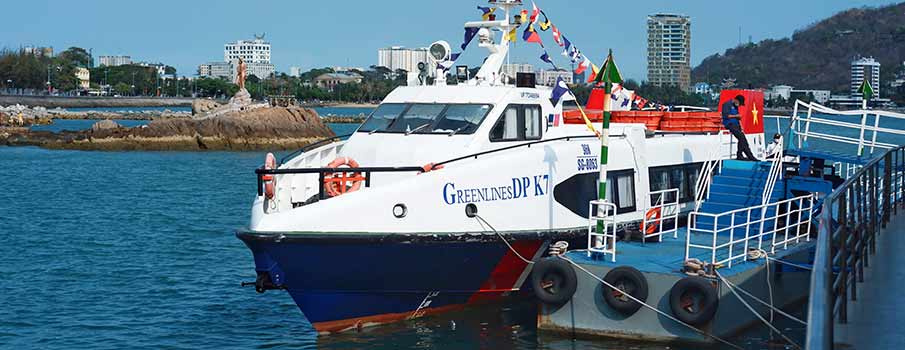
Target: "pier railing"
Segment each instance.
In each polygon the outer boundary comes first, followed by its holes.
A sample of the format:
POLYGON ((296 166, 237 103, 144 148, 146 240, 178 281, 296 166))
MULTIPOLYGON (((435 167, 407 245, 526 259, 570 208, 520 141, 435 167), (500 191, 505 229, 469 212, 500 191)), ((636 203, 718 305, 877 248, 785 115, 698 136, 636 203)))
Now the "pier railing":
MULTIPOLYGON (((850 177, 832 193, 825 198, 820 215, 820 221, 808 309, 807 350, 828 350, 834 347, 834 326, 836 322, 843 324, 848 322, 848 302, 857 300, 859 283, 864 283, 864 268, 870 266, 870 256, 876 253, 877 236, 881 228, 885 228, 891 216, 896 214, 903 200, 905 157, 905 147, 899 146, 870 161, 850 177)), ((889 293, 899 293, 891 289, 889 293)))

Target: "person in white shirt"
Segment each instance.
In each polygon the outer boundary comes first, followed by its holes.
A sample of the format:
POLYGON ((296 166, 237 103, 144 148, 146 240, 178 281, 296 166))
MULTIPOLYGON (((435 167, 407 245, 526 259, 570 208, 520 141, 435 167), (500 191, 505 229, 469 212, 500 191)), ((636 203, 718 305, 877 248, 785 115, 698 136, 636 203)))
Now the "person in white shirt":
POLYGON ((766 154, 768 159, 771 159, 775 157, 775 155, 781 151, 783 147, 783 138, 781 134, 777 133, 773 137, 773 142, 767 146, 766 154))

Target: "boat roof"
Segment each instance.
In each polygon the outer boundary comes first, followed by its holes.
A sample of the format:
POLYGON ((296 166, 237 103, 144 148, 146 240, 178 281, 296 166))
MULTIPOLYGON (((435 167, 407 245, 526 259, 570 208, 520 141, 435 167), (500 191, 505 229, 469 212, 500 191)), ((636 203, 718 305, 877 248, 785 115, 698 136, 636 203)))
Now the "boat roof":
POLYGON ((403 86, 395 89, 384 99, 382 103, 483 103, 494 104, 502 101, 528 99, 550 99, 551 89, 545 86, 538 86, 533 88, 521 87, 510 85, 483 86, 479 85, 460 84, 458 85, 428 86, 403 86))

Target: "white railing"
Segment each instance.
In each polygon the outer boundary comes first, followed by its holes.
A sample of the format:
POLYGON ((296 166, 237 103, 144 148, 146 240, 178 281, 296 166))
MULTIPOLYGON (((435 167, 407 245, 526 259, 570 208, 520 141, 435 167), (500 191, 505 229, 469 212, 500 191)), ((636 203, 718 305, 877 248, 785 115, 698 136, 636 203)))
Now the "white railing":
POLYGON ((807 103, 797 100, 794 105, 791 123, 792 131, 797 138, 797 145, 800 149, 809 138, 821 139, 830 141, 858 145, 858 156, 862 155, 865 148, 870 148, 870 153, 874 153, 876 148, 889 149, 897 147, 898 145, 876 141, 878 133, 905 136, 905 130, 880 127, 881 118, 905 120, 905 114, 878 110, 862 110, 840 111, 815 103, 807 103), (858 130, 860 135, 856 138, 833 134, 811 131, 811 123, 821 125, 839 127, 858 130), (848 117, 859 117, 860 121, 856 123, 829 119, 813 116, 816 113, 848 117), (799 106, 807 109, 807 115, 803 118, 799 117, 799 106), (872 125, 868 123, 868 115, 873 117, 872 125), (866 133, 871 133, 870 138, 866 138, 866 133))
POLYGON ((802 240, 810 240, 811 218, 814 205, 814 194, 734 210, 718 214, 705 213, 695 211, 688 216, 689 228, 686 237, 685 259, 692 257, 692 249, 710 251, 710 263, 717 265, 727 265, 731 267, 733 262, 746 260, 749 249, 765 249, 764 242, 771 242, 767 247, 772 255, 780 245, 784 249, 791 243, 796 243, 802 240), (769 215, 761 214, 769 211, 769 215))
POLYGON ((703 203, 706 193, 709 197, 709 188, 715 171, 721 171, 722 160, 731 158, 731 137, 729 137, 730 142, 729 147, 729 152, 723 155, 722 151, 724 145, 723 140, 724 136, 728 135, 728 131, 721 131, 718 138, 718 144, 716 148, 712 150, 707 160, 702 166, 701 172, 698 177, 695 186, 695 206, 694 210, 697 211, 703 203))
POLYGON ((854 174, 864 166, 857 164, 853 164, 846 162, 833 162, 834 174, 844 179, 846 179, 854 174))
POLYGON ((656 238, 658 242, 662 241, 662 235, 672 233, 674 238, 677 238, 678 232, 679 196, 679 189, 668 189, 659 191, 649 192, 652 198, 657 197, 656 201, 652 200, 652 204, 646 212, 641 226, 642 242, 646 242, 648 238, 656 238), (652 232, 648 233, 649 228, 652 232))
POLYGON ((600 253, 605 256, 609 253, 612 262, 615 262, 616 254, 616 222, 615 218, 616 214, 616 208, 615 204, 605 201, 594 200, 589 203, 589 218, 587 239, 588 241, 588 257, 591 257, 592 252, 600 253), (598 232, 598 226, 603 229, 598 232))
POLYGON ((770 201, 772 193, 777 182, 781 177, 783 169, 783 143, 781 138, 771 161, 771 166, 762 196, 762 204, 766 204, 770 201))

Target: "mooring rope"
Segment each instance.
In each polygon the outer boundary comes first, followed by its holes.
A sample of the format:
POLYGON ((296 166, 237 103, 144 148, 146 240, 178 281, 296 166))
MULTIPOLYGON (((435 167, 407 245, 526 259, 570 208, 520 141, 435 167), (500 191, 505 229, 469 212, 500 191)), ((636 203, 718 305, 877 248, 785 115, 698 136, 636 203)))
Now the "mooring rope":
POLYGON ((646 303, 636 298, 630 294, 605 281, 571 260, 561 255, 557 255, 557 257, 566 261, 577 268, 608 287, 616 291, 621 293, 633 301, 638 303, 648 308, 661 315, 704 335, 716 340, 717 341, 735 349, 743 350, 744 349, 717 336, 700 329, 692 325, 682 321, 669 314, 662 311, 653 306, 646 303))
POLYGON ((525 258, 519 253, 515 250, 505 237, 496 230, 490 223, 485 220, 479 215, 475 214, 475 218, 484 224, 486 224, 508 247, 517 257, 526 263, 530 265, 534 264, 534 262, 525 258))
POLYGON ((736 296, 741 303, 759 319, 771 329, 771 331, 775 332, 778 334, 791 345, 798 349, 802 349, 802 347, 793 341, 765 319, 745 301, 731 285, 718 271, 713 271, 716 275, 722 282, 726 284, 731 293, 736 296))

